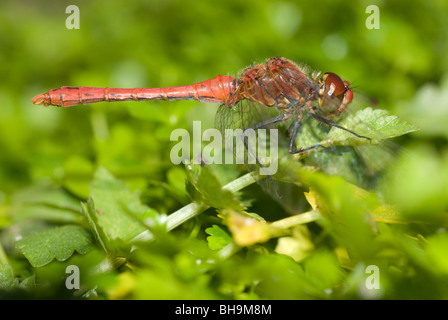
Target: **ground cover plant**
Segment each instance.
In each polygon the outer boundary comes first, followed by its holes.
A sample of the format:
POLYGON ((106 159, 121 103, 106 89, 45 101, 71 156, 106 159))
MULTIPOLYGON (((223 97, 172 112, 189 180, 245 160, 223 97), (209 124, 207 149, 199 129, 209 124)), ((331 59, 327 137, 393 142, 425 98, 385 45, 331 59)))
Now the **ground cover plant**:
POLYGON ((194 1, 97 1, 89 3, 7 1, 0 4, 0 65, 4 70, 0 88, 0 297, 30 299, 446 299, 448 295, 448 235, 447 96, 448 88, 445 1, 376 4, 380 11, 380 29, 368 29, 366 4, 327 1, 319 10, 312 1, 232 1, 214 3, 194 1), (169 139, 172 131, 181 128, 192 132, 192 121, 201 121, 202 129, 215 128, 216 105, 191 101, 126 102, 66 108, 34 106, 30 101, 35 95, 63 85, 117 87, 161 87, 196 83, 222 74, 236 76, 244 67, 279 55, 324 71, 335 71, 353 84, 356 102, 340 124, 366 135, 375 132, 372 142, 306 118, 297 144, 319 143, 324 147, 300 156, 280 158, 280 172, 272 179, 284 198, 275 197, 269 182, 247 173, 245 166, 209 164, 173 164, 169 155, 176 142, 169 139), (81 19, 79 29, 67 28, 68 5, 77 5, 81 19))

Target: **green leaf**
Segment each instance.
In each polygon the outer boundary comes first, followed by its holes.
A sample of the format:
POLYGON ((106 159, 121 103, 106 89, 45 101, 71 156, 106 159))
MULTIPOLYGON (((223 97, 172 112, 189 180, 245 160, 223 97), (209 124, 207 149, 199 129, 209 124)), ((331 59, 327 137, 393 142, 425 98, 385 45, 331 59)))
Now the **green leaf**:
POLYGON ((373 109, 369 107, 356 112, 356 114, 350 115, 337 124, 358 134, 372 139, 371 141, 362 137, 358 137, 347 131, 334 127, 329 132, 323 145, 327 147, 337 145, 352 146, 356 146, 377 144, 384 140, 403 135, 415 131, 420 130, 416 126, 400 119, 399 116, 389 115, 389 111, 380 109, 373 109))
POLYGON ((89 192, 89 181, 91 180, 94 170, 93 166, 91 161, 84 157, 79 156, 78 154, 74 154, 66 160, 63 166, 64 170, 64 179, 63 183, 65 187, 73 193, 87 199, 89 192))
POLYGON ((437 272, 443 274, 448 275, 448 257, 446 254, 448 243, 448 236, 446 232, 441 232, 428 238, 427 249, 427 255, 432 265, 437 272))
POLYGON ((102 229, 98 226, 98 221, 97 217, 96 212, 92 198, 89 197, 87 203, 81 203, 82 211, 86 217, 92 232, 95 238, 100 245, 107 254, 108 250, 106 244, 108 241, 107 237, 104 233, 102 229))
POLYGON ((4 299, 4 298, 8 299, 8 293, 15 289, 21 289, 25 290, 35 288, 35 277, 36 276, 32 275, 20 281, 14 274, 14 270, 12 269, 11 265, 7 264, 0 264, 0 299, 4 299), (2 294, 1 290, 5 290, 5 293, 2 294))
POLYGON ((60 223, 80 223, 84 220, 80 213, 79 200, 71 195, 62 188, 46 185, 37 185, 35 186, 27 187, 14 194, 11 209, 13 217, 15 221, 22 220, 38 219, 60 223))
POLYGON ((338 262, 334 254, 327 251, 323 251, 321 250, 316 252, 311 256, 304 261, 304 270, 307 276, 309 281, 313 283, 315 287, 321 289, 322 291, 330 289, 337 285, 343 278, 343 274, 338 262))
POLYGON ((17 242, 17 247, 25 256, 34 267, 40 267, 45 265, 56 259, 59 261, 65 261, 76 251, 81 254, 86 254, 93 245, 93 239, 90 233, 82 227, 73 225, 67 225, 65 226, 48 229, 25 237, 17 242))
MULTIPOLYGON (((231 191, 222 188, 222 186, 219 180, 216 176, 211 166, 187 165, 187 174, 188 180, 194 188, 196 190, 200 193, 202 201, 212 207, 221 209, 226 208, 232 209, 238 211, 244 210, 245 208, 231 191)), ((195 200, 199 197, 195 196, 195 200)))
POLYGON ((207 236, 208 245, 211 250, 218 250, 233 242, 231 236, 225 231, 220 227, 216 225, 214 225, 210 228, 208 228, 204 231, 211 236, 207 236))
MULTIPOLYGON (((334 146, 369 146, 376 145, 385 140, 419 130, 416 126, 401 119, 397 116, 389 115, 389 111, 380 109, 374 109, 367 107, 353 114, 350 114, 336 124, 363 137, 359 137, 347 131, 337 127, 333 127, 323 126, 319 121, 312 119, 303 122, 301 131, 296 141, 296 146, 300 149, 319 144, 323 147, 328 148, 334 146)), ((303 158, 305 154, 299 154, 294 158, 303 158)), ((312 149, 315 151, 319 149, 312 149)))
POLYGON ((387 202, 396 205, 407 219, 431 222, 446 223, 446 209, 448 205, 448 198, 446 197, 448 188, 448 158, 447 154, 440 154, 438 150, 434 147, 423 145, 419 145, 408 148, 406 153, 400 155, 389 169, 385 179, 382 184, 381 188, 387 202))
POLYGON ((35 185, 22 189, 18 192, 14 194, 13 201, 14 204, 22 203, 31 204, 38 204, 45 205, 51 207, 75 211, 79 213, 79 200, 71 195, 62 188, 43 184, 45 185, 35 185))
POLYGON ((346 247, 350 253, 356 256, 365 258, 370 256, 373 252, 372 241, 374 237, 372 218, 369 213, 380 206, 380 202, 377 196, 353 185, 347 182, 343 178, 336 176, 329 176, 320 172, 310 172, 303 169, 302 174, 303 181, 310 187, 310 190, 318 195, 315 199, 317 204, 313 204, 313 208, 318 209, 323 216, 321 222, 324 226, 342 246, 346 247))
POLYGON ((17 286, 19 283, 18 279, 14 278, 14 276, 12 268, 9 264, 4 264, 6 265, 0 265, 0 290, 10 290, 17 286))
POLYGON ((422 129, 419 135, 428 138, 443 137, 448 139, 448 127, 446 124, 448 120, 448 73, 445 72, 441 78, 439 84, 432 82, 428 82, 421 86, 409 101, 398 101, 396 110, 400 114, 416 124, 422 129))
POLYGON ((304 159, 304 164, 315 167, 330 175, 338 175, 343 177, 348 181, 367 188, 372 186, 375 182, 375 176, 389 164, 394 157, 394 153, 390 143, 387 139, 418 130, 414 125, 402 120, 397 116, 389 115, 388 111, 379 109, 365 108, 354 114, 350 114, 339 122, 337 124, 362 136, 360 137, 340 128, 324 126, 313 119, 303 122, 302 130, 296 141, 297 148, 301 149, 316 145, 320 145, 325 148, 316 148, 305 153, 282 157, 282 161, 289 161, 292 165, 290 158, 295 160, 304 159))
POLYGON ((14 219, 18 220, 22 220, 26 221, 32 219, 36 219, 58 223, 80 223, 84 220, 81 215, 75 212, 70 209, 57 208, 46 205, 38 204, 18 204, 13 206, 12 211, 14 215, 14 219))
POLYGON ((117 179, 104 168, 100 167, 96 172, 93 180, 91 184, 91 197, 95 203, 97 223, 101 227, 108 239, 112 241, 118 239, 126 242, 130 240, 147 229, 142 223, 142 219, 148 217, 154 216, 158 213, 141 203, 138 194, 131 192, 127 186, 121 181, 117 179))

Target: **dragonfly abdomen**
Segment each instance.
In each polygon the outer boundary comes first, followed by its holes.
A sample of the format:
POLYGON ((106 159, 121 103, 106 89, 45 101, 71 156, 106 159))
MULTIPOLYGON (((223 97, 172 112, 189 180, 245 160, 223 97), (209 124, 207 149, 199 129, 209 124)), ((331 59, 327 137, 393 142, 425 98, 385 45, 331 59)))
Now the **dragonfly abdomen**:
POLYGON ((231 98, 235 92, 236 80, 234 77, 220 75, 212 79, 191 85, 175 87, 157 88, 132 88, 128 89, 116 88, 84 87, 75 87, 65 86, 58 89, 53 89, 43 94, 36 96, 32 101, 36 104, 52 105, 66 107, 82 104, 90 104, 100 102, 132 101, 163 100, 173 101, 174 100, 195 100, 205 102, 219 103, 228 105, 231 98))

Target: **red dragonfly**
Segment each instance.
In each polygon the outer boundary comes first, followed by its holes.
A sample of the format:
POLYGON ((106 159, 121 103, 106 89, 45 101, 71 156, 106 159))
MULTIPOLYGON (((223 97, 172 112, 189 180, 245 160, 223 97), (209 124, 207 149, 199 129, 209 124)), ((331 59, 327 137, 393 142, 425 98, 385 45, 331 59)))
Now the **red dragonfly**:
POLYGON ((289 142, 288 150, 290 154, 302 153, 321 145, 317 145, 297 150, 295 146, 295 140, 300 128, 305 109, 314 118, 320 122, 346 131, 358 137, 371 140, 335 123, 332 119, 339 115, 353 99, 353 93, 348 82, 342 80, 337 74, 329 72, 322 75, 316 74, 309 75, 307 71, 288 59, 280 57, 269 58, 265 63, 254 65, 243 70, 239 78, 220 75, 212 79, 186 86, 159 88, 136 88, 130 89, 87 87, 70 87, 66 86, 38 95, 31 101, 35 104, 52 105, 66 107, 82 104, 88 104, 100 102, 162 100, 195 100, 222 104, 225 109, 229 109, 244 100, 268 107, 275 107, 281 114, 267 119, 249 127, 255 130, 288 120, 293 120, 288 130, 289 142))

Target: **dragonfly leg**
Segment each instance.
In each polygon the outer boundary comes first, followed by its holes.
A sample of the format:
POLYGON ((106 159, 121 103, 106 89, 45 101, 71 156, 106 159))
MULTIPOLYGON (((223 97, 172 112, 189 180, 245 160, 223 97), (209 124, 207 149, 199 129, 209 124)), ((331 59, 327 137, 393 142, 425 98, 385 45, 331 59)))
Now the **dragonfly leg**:
POLYGON ((261 122, 249 128, 245 130, 247 130, 251 129, 256 130, 279 122, 284 121, 290 118, 292 114, 288 113, 283 114, 285 115, 281 115, 261 122))
POLYGON ((366 139, 370 141, 373 140, 369 137, 360 135, 355 132, 348 129, 344 127, 337 124, 330 120, 313 113, 310 114, 317 120, 328 125, 341 129, 350 133, 360 138, 362 138, 366 139))
POLYGON ((265 167, 261 162, 253 149, 250 147, 249 142, 247 138, 247 136, 243 135, 243 142, 246 149, 246 150, 252 154, 261 170, 265 173, 267 179, 272 187, 272 189, 277 197, 281 199, 281 195, 279 194, 277 189, 275 185, 271 176, 272 175, 267 174, 265 170, 265 167))
MULTIPOLYGON (((292 115, 291 113, 286 113, 283 115, 281 115, 261 122, 245 130, 247 130, 251 129, 255 130, 289 119, 292 115)), ((250 147, 247 135, 243 135, 243 142, 245 147, 248 152, 250 152, 255 159, 260 168, 263 172, 265 172, 265 168, 257 156, 254 150, 250 147)), ((272 178, 269 174, 266 174, 266 176, 272 186, 273 190, 278 198, 282 198, 281 197, 276 188, 272 178)))
POLYGON ((294 121, 288 129, 288 135, 290 139, 289 140, 289 145, 288 149, 289 153, 295 153, 294 148, 295 142, 298 132, 300 128, 301 122, 298 120, 300 119, 295 119, 294 121), (290 130, 292 130, 291 132, 290 134, 290 130))
POLYGON ((360 138, 364 138, 370 141, 372 140, 371 138, 357 134, 357 133, 346 128, 337 124, 336 123, 317 114, 316 114, 312 108, 311 103, 311 101, 310 100, 307 104, 309 110, 312 117, 321 122, 333 127, 335 127, 350 133, 360 138))
POLYGON ((320 144, 316 144, 309 147, 297 150, 289 149, 289 153, 294 154, 299 154, 304 153, 316 148, 323 148, 325 149, 326 147, 320 144))
POLYGON ((301 119, 297 118, 292 124, 288 130, 288 131, 292 130, 292 133, 291 133, 289 142, 288 151, 291 154, 297 154, 304 153, 310 150, 321 147, 325 148, 323 145, 319 144, 313 145, 309 147, 303 149, 299 149, 299 150, 295 149, 295 142, 301 123, 301 119))

